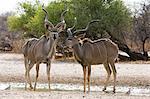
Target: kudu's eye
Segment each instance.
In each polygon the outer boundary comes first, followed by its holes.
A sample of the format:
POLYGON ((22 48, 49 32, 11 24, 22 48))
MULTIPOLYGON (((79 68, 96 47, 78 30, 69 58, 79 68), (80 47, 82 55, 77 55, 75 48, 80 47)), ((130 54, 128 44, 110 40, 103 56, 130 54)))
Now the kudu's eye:
POLYGON ((68 41, 71 41, 73 39, 68 39, 68 41))
POLYGON ((72 40, 73 38, 72 37, 68 37, 68 40, 72 40))

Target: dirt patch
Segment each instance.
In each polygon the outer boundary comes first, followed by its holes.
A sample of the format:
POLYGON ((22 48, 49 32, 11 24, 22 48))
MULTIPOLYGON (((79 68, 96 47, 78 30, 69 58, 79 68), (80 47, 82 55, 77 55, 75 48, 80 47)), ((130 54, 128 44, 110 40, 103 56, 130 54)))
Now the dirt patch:
MULTIPOLYGON (((116 63, 117 73, 117 86, 140 86, 149 87, 150 85, 150 66, 149 62, 144 63, 142 62, 134 63, 131 62, 127 63, 116 63)), ((24 77, 25 67, 24 69, 23 55, 21 54, 4 53, 0 53, 0 82, 19 82, 24 83, 25 81, 24 77)), ((76 84, 83 84, 83 73, 82 68, 78 63, 70 62, 57 61, 53 61, 51 67, 51 83, 76 84)), ((17 99, 22 97, 25 98, 42 98, 40 97, 55 99, 77 99, 76 97, 78 97, 78 99, 82 98, 84 94, 81 92, 75 92, 71 91, 67 92, 58 91, 48 92, 40 92, 24 91, 20 91, 17 90, 13 91, 4 91, 0 92, 0 98, 12 98, 12 96, 18 97, 17 99)), ((91 79, 91 85, 96 85, 100 86, 101 84, 103 87, 106 76, 106 72, 103 66, 104 65, 98 65, 96 66, 92 66, 91 79)), ((124 94, 123 95, 105 94, 97 92, 93 93, 93 92, 86 96, 86 99, 102 99, 100 98, 107 99, 113 99, 115 98, 124 99, 127 97, 131 99, 139 99, 141 98, 137 97, 128 96, 124 94)), ((47 83, 46 68, 45 64, 41 64, 40 69, 40 73, 38 82, 43 83, 47 83)), ((31 77, 34 82, 35 76, 35 66, 31 71, 31 77)), ((113 80, 112 76, 111 79, 108 85, 112 85, 113 80)), ((145 99, 147 99, 150 97, 145 97, 145 99)))
POLYGON ((149 97, 137 96, 131 96, 120 94, 104 93, 94 92, 89 93, 91 94, 86 94, 86 95, 80 92, 75 91, 77 92, 67 91, 68 92, 60 91, 45 92, 41 92, 25 91, 0 91, 0 98, 3 99, 12 99, 13 96, 13 99, 149 99, 149 97))

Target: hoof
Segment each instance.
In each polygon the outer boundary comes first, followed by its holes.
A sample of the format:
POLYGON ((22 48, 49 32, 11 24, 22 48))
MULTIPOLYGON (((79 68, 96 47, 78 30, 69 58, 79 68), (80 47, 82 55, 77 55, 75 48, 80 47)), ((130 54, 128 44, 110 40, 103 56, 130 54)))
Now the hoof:
POLYGON ((90 91, 85 92, 88 94, 90 94, 90 91))
POLYGON ((31 87, 30 85, 30 89, 33 89, 32 85, 31 87))
POLYGON ((34 88, 33 91, 36 91, 36 88, 34 88))
POLYGON ((113 89, 113 93, 116 93, 116 89, 113 89))
POLYGON ((106 87, 105 89, 104 87, 102 91, 106 91, 106 87))
POLYGON ((85 95, 86 95, 86 91, 83 91, 85 95))
POLYGON ((51 86, 49 84, 49 89, 47 90, 51 91, 51 86))

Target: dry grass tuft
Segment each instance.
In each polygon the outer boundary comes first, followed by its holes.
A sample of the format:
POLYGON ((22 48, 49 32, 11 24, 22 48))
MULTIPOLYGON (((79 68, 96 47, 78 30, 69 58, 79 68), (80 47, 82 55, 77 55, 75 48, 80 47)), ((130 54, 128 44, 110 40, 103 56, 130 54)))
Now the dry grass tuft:
POLYGON ((25 41, 23 40, 14 40, 13 43, 13 52, 16 53, 21 53, 21 49, 25 41))

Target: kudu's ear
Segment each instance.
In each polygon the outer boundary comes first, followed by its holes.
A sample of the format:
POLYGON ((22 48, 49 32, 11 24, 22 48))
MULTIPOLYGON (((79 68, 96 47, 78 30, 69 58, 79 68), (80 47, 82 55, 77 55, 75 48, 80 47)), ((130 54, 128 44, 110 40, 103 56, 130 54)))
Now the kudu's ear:
POLYGON ((52 29, 53 27, 54 29, 54 25, 50 24, 48 24, 50 23, 45 21, 44 24, 45 29, 51 31, 52 29))

